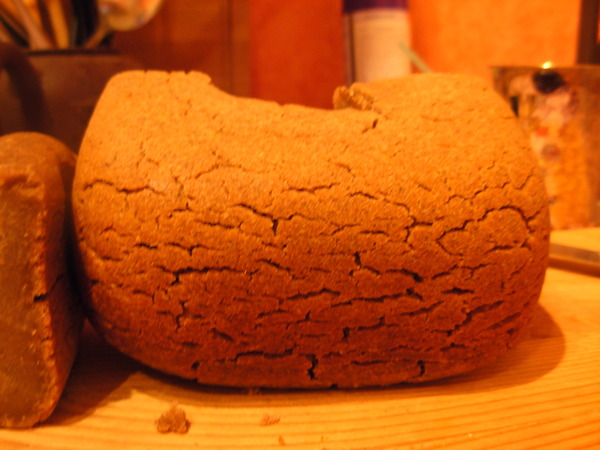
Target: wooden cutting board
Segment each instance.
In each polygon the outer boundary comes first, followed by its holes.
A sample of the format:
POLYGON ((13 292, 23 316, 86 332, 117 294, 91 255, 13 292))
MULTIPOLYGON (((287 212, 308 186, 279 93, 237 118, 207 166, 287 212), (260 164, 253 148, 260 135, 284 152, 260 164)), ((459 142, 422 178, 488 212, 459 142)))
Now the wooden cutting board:
POLYGON ((600 252, 600 228, 585 228, 587 229, 571 230, 564 230, 554 231, 551 236, 551 242, 573 246, 578 248, 582 248, 597 252, 600 252))
MULTIPOLYGON (((283 448, 306 449, 389 448, 426 448, 487 449, 497 447, 516 449, 525 448, 600 448, 600 278, 550 267, 537 313, 522 343, 489 366, 466 375, 420 385, 405 385, 382 389, 310 391, 249 391, 204 387, 157 373, 120 354, 102 342, 90 328, 86 328, 79 357, 58 408, 47 423, 27 431, 0 430, 0 448, 121 449, 196 449, 283 448), (190 426, 187 434, 159 434, 154 421, 175 402, 186 411, 190 426)), ((592 239, 587 233, 571 232, 571 242, 592 239)))

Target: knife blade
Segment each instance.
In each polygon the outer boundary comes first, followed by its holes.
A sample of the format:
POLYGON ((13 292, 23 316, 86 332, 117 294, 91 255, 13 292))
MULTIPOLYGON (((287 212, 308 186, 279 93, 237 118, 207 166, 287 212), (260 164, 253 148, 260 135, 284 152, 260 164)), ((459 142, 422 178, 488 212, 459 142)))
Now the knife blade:
POLYGON ((578 247, 556 243, 550 243, 550 265, 556 267, 565 268, 592 274, 600 277, 600 252, 578 247))

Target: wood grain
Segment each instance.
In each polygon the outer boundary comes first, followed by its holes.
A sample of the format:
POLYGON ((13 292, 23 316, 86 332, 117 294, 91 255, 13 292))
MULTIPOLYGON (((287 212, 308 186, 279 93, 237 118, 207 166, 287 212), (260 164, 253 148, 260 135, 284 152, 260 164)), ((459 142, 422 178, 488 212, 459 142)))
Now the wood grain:
POLYGON ((210 75, 214 83, 225 91, 239 95, 250 95, 250 76, 248 8, 248 0, 204 0, 200 2, 191 2, 187 0, 166 0, 158 13, 147 25, 135 30, 115 34, 111 45, 118 52, 137 61, 148 69, 174 71, 201 71, 210 75))
MULTIPOLYGON (((90 328, 86 329, 80 354, 58 409, 47 423, 29 431, 0 430, 0 448, 89 449, 108 448, 131 449, 179 449, 294 448, 298 449, 379 448, 455 448, 460 449, 521 448, 600 448, 600 344, 600 278, 549 268, 538 311, 522 343, 491 365, 463 376, 419 385, 405 385, 383 389, 308 391, 269 391, 253 392, 205 387, 172 378, 143 367, 104 344, 90 328), (154 421, 174 403, 178 403, 186 412, 191 425, 187 434, 158 434, 154 421)), ((581 239, 577 232, 570 232, 574 240, 581 239)))
POLYGON ((570 230, 558 230, 552 233, 551 242, 559 244, 563 244, 594 251, 600 252, 600 228, 583 228, 585 229, 580 229, 574 232, 570 230))

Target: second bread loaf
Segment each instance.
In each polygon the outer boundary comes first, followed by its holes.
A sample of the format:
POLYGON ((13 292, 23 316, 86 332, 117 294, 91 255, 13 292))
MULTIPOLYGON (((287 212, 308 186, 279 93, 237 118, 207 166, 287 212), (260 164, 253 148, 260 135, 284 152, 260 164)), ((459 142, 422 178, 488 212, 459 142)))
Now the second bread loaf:
POLYGON ((131 72, 114 77, 101 98, 81 147, 74 188, 74 208, 80 251, 85 270, 84 285, 92 321, 103 336, 120 350, 155 368, 204 383, 234 386, 302 387, 369 386, 429 380, 464 372, 489 362, 515 344, 534 311, 545 274, 549 232, 547 198, 535 159, 508 106, 480 80, 458 75, 420 75, 340 89, 335 96, 339 109, 328 111, 235 97, 217 90, 203 73, 131 72))

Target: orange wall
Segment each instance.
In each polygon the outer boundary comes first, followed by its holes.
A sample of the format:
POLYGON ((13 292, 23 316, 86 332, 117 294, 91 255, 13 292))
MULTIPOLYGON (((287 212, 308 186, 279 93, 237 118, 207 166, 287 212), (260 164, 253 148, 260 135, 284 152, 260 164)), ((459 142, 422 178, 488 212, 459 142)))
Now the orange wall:
POLYGON ((341 2, 337 0, 249 0, 249 15, 251 62, 251 91, 253 96, 280 101, 330 107, 333 89, 344 82, 341 11, 341 2))
POLYGON ((549 60, 557 64, 574 64, 576 55, 579 7, 578 0, 413 0, 411 4, 411 15, 413 31, 413 42, 416 49, 430 65, 433 70, 470 73, 489 78, 489 66, 494 64, 537 65, 549 60))
MULTIPOLYGON (((469 73, 489 79, 489 66, 495 64, 539 64, 549 59, 558 64, 572 64, 575 60, 578 26, 579 0, 409 0, 414 48, 434 71, 469 73)), ((344 82, 341 13, 341 0, 248 0, 251 55, 251 94, 256 97, 284 102, 293 102, 329 108, 333 89, 344 82)))
POLYGON ((218 87, 230 92, 286 102, 304 103, 329 107, 332 90, 344 82, 341 17, 341 0, 204 0, 195 2, 188 0, 165 0, 156 17, 143 27, 132 31, 115 33, 111 44, 114 49, 142 64, 145 68, 161 70, 195 70, 207 73, 218 87))

